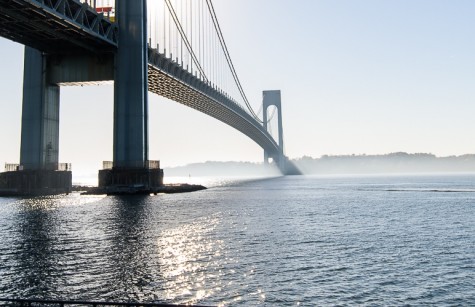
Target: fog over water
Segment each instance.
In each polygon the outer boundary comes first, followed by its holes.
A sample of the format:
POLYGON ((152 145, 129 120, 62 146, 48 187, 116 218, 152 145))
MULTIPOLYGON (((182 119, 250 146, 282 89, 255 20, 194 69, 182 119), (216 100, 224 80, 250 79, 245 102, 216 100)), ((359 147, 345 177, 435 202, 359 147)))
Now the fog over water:
MULTIPOLYGON (((411 154, 403 152, 399 152, 382 155, 339 155, 335 156, 325 155, 319 158, 305 156, 290 160, 303 174, 313 174, 317 175, 334 174, 384 174, 391 173, 395 174, 400 173, 466 173, 475 172, 475 154, 469 154, 457 156, 441 157, 425 153, 417 153, 411 154)), ((225 162, 207 161, 209 162, 189 164, 180 167, 166 168, 165 171, 166 175, 173 176, 273 176, 279 175, 279 171, 274 164, 266 165, 262 163, 240 162, 225 162)))

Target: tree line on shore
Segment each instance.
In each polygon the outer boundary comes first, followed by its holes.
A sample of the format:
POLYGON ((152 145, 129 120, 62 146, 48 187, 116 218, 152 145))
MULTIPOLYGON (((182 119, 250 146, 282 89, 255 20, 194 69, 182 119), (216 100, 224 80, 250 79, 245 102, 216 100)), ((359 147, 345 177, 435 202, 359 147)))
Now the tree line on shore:
POLYGON ((398 152, 382 155, 341 155, 333 156, 325 155, 320 158, 313 158, 306 156, 293 161, 304 173, 316 174, 320 173, 341 174, 345 173, 348 174, 354 173, 359 174, 365 173, 369 174, 376 173, 426 173, 449 172, 475 172, 475 154, 469 154, 458 156, 438 157, 432 154, 424 153, 415 153, 411 154, 403 152, 398 152))
MULTIPOLYGON (((305 174, 367 174, 390 173, 448 173, 475 172, 475 154, 469 154, 457 156, 438 157, 432 154, 426 153, 413 153, 398 152, 380 155, 368 155, 364 154, 356 155, 324 155, 319 158, 314 158, 309 156, 305 156, 290 160, 305 174)), ((223 176, 278 175, 279 171, 271 165, 266 165, 263 163, 241 162, 229 161, 230 162, 206 161, 208 162, 190 164, 183 166, 164 169, 167 176, 223 176)))

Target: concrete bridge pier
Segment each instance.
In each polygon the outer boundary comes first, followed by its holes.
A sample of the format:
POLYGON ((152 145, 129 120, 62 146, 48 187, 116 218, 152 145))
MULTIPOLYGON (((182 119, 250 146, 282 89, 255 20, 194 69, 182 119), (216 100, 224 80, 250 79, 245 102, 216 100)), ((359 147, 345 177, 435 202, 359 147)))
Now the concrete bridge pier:
POLYGON ((147 33, 147 13, 146 0, 116 0, 116 16, 119 26, 119 41, 117 51, 115 55, 114 98, 114 135, 113 164, 112 168, 99 171, 99 186, 108 189, 111 193, 130 187, 137 189, 149 190, 162 184, 162 171, 149 167, 158 163, 148 163, 148 56, 147 33))

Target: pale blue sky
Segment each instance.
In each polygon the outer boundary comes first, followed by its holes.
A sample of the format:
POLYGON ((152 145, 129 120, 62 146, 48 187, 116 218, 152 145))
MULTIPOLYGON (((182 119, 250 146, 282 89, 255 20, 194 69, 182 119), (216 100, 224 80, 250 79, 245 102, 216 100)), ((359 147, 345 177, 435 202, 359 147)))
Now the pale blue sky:
MULTIPOLYGON (((278 89, 282 90, 284 130, 286 153, 292 158, 307 155, 318 157, 324 154, 378 154, 399 151, 433 153, 440 156, 475 153, 475 5, 475 1, 409 0, 389 1, 349 0, 345 1, 323 0, 213 0, 232 59, 251 103, 258 109, 261 102, 262 90, 278 89)), ((210 160, 262 161, 262 150, 247 137, 216 120, 179 104, 150 93, 150 159, 161 159, 163 167, 210 160)), ((60 161, 73 163, 75 172, 99 169, 102 160, 112 159, 112 86, 62 87, 61 105, 60 161)), ((23 47, 0 38, 2 81, 0 85, 0 136, 1 140, 0 162, 19 162, 23 47)))

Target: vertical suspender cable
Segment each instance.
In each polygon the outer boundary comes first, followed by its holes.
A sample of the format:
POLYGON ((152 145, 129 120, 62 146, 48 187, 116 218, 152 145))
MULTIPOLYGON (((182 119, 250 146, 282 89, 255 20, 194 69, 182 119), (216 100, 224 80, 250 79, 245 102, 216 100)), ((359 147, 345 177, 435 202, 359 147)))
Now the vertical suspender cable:
POLYGON ((148 42, 150 48, 152 45, 151 27, 152 19, 152 10, 148 10, 148 32, 147 37, 148 35, 148 42))
POLYGON ((175 57, 177 65, 178 63, 179 46, 179 40, 178 31, 177 27, 173 28, 175 29, 174 33, 175 37, 175 49, 176 55, 175 57))
MULTIPOLYGON (((180 15, 181 15, 180 19, 181 21, 179 22, 183 23, 183 0, 180 0, 180 15)), ((181 39, 181 53, 180 51, 181 57, 181 64, 183 67, 183 39, 181 39)))
POLYGON ((163 42, 164 54, 166 57, 166 26, 165 28, 166 22, 166 7, 165 0, 164 0, 163 17, 163 42))
MULTIPOLYGON (((185 24, 185 36, 188 37, 188 5, 188 1, 190 0, 185 0, 185 20, 184 18, 185 24)), ((188 71, 189 67, 189 57, 187 52, 186 58, 187 68, 186 68, 188 71)))
POLYGON ((209 17, 208 15, 207 28, 207 49, 206 54, 208 55, 207 58, 207 65, 209 76, 211 76, 211 57, 211 53, 210 46, 211 46, 210 42, 211 38, 210 33, 210 26, 209 17))
POLYGON ((213 35, 213 62, 214 78, 214 84, 216 84, 216 65, 217 67, 216 62, 216 37, 217 36, 213 35))
MULTIPOLYGON (((188 1, 190 2, 190 37, 191 49, 194 50, 193 45, 193 0, 188 1)), ((191 61, 191 72, 193 75, 193 61, 191 61)))
POLYGON ((211 39, 209 23, 209 19, 208 17, 207 28, 207 49, 206 53, 207 57, 207 66, 210 82, 212 81, 212 63, 211 58, 212 60, 211 49, 211 39))
POLYGON ((219 23, 217 19, 215 11, 211 0, 206 0, 214 26, 220 42, 221 46, 226 57, 226 60, 231 70, 234 79, 241 95, 246 105, 254 119, 262 124, 262 120, 256 115, 249 102, 238 77, 231 59, 228 52, 227 47, 222 34, 219 23))
POLYGON ((173 60, 173 41, 174 43, 173 35, 173 31, 171 21, 169 16, 168 22, 169 20, 169 31, 168 29, 169 35, 169 39, 170 49, 169 47, 170 60, 173 60))
MULTIPOLYGON (((188 40, 185 32, 172 5, 171 6, 170 0, 165 0, 165 2, 168 7, 169 12, 170 14, 170 18, 173 18, 173 20, 175 24, 180 32, 180 34, 185 43, 190 55, 190 61, 192 61, 196 64, 196 68, 204 75, 203 70, 188 40)), ((205 75, 205 80, 207 81, 206 77, 205 75)))
POLYGON ((201 35, 201 1, 198 1, 198 58, 201 64, 202 63, 201 54, 202 56, 201 51, 202 40, 201 35))

